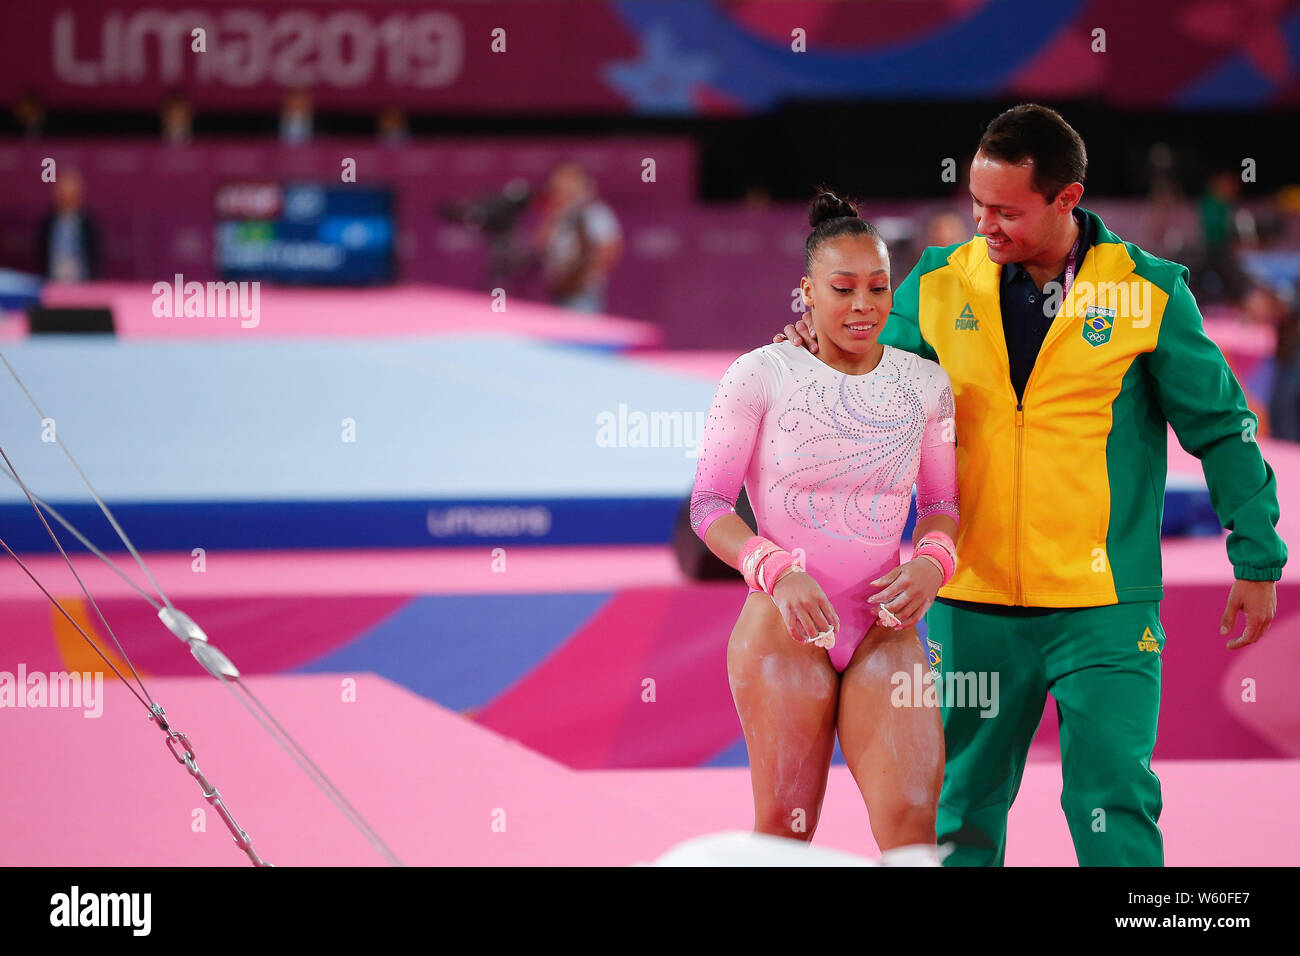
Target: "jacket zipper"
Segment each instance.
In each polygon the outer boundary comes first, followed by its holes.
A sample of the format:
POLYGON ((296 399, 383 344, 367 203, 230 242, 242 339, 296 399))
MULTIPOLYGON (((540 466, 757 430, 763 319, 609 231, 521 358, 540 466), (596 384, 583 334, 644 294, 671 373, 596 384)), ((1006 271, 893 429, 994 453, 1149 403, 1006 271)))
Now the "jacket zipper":
MULTIPOLYGON (((1013 604, 1020 604, 1023 600, 1023 586, 1020 569, 1021 480, 1024 425, 1024 403, 1046 346, 1046 335, 1044 345, 1036 359, 1022 394, 1018 399, 1011 381, 1009 363, 1007 369, 1007 388, 1016 408, 1012 499, 1013 511, 1013 534, 1011 564, 1013 604)), ((968 296, 974 298, 972 285, 965 273, 960 274, 968 296)))
MULTIPOLYGON (((1013 476, 1013 549, 1012 562, 1013 584, 1013 604, 1020 605, 1024 600, 1023 583, 1020 571, 1021 484, 1024 432, 1024 406, 1035 375, 1042 361, 1047 345, 1046 336, 1025 384, 1023 392, 1016 402, 1015 439, 1015 460, 1013 476)), ((1010 386, 1008 374, 1008 383, 1014 398, 1014 386, 1010 386)))
POLYGON ((1015 436, 1015 457, 1013 473, 1013 541, 1012 556, 1013 604, 1018 605, 1023 602, 1023 589, 1020 566, 1021 484, 1022 460, 1022 451, 1024 428, 1023 395, 1016 407, 1015 436))

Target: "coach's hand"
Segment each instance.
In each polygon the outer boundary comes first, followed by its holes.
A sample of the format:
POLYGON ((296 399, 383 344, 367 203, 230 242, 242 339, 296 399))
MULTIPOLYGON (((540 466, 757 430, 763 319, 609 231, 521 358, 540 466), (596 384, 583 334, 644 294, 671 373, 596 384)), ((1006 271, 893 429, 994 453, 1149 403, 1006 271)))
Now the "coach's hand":
POLYGON ((1221 621, 1220 635, 1229 635, 1235 628, 1239 612, 1244 612, 1246 616, 1245 630, 1241 635, 1228 641, 1226 645, 1227 649, 1237 649, 1256 642, 1261 638, 1272 622, 1276 614, 1276 583, 1272 581, 1251 581, 1236 579, 1230 591, 1225 611, 1221 621))
POLYGON ((810 643, 829 628, 838 631, 841 622, 820 585, 808 574, 801 570, 790 570, 780 575, 772 591, 772 597, 792 638, 802 643, 810 643))
POLYGON ((909 627, 921 619, 928 610, 942 585, 943 575, 935 564, 926 557, 920 557, 903 564, 870 583, 877 586, 885 585, 879 592, 869 597, 868 601, 884 606, 900 620, 900 628, 909 627))
POLYGON ((805 316, 790 325, 786 326, 784 332, 774 336, 773 343, 778 343, 787 339, 797 346, 805 347, 812 353, 819 351, 816 339, 816 332, 811 321, 805 316))

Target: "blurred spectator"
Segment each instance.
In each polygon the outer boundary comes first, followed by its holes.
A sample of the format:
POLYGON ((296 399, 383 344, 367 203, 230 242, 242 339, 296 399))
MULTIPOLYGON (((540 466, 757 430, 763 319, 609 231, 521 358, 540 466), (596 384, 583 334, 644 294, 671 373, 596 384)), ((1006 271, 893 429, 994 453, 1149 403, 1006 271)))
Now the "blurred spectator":
POLYGON ((598 197, 595 183, 580 162, 569 160, 561 163, 552 171, 543 195, 543 219, 536 235, 548 297, 555 304, 585 312, 603 311, 608 276, 622 249, 622 231, 615 213, 598 197))
POLYGON ((1276 343, 1272 384, 1268 399, 1269 421, 1269 432, 1273 437, 1291 441, 1300 441, 1300 314, 1276 289, 1263 285, 1252 287, 1243 300, 1243 315, 1249 322, 1273 325, 1276 329, 1276 343))
POLYGON ((922 248, 930 246, 945 247, 970 240, 972 236, 972 229, 970 220, 951 210, 943 210, 931 216, 926 225, 925 234, 921 244, 922 248))
POLYGON ((1199 210, 1205 251, 1212 257, 1226 253, 1230 250, 1235 238, 1233 223, 1236 203, 1240 192, 1239 178, 1230 170, 1220 170, 1212 176, 1200 201, 1199 210))
POLYGON ((1158 202, 1172 202, 1182 198, 1182 188, 1175 171, 1173 150, 1166 143, 1153 143, 1148 152, 1148 161, 1149 199, 1158 202))
POLYGON ((378 138, 384 145, 401 145, 411 140, 405 112, 399 107, 391 104, 382 108, 377 116, 376 125, 378 138))
POLYGON ((173 145, 188 145, 192 139, 193 107, 189 97, 181 92, 172 92, 164 99, 160 113, 161 130, 163 141, 173 145))
POLYGON ((744 206, 751 209, 765 209, 771 206, 772 200, 771 192, 765 184, 760 182, 754 182, 747 187, 742 200, 744 206))
POLYGON ((1183 190, 1175 170, 1174 151, 1165 143, 1154 143, 1149 149, 1147 157, 1148 199, 1145 210, 1146 219, 1145 228, 1149 248, 1164 257, 1182 260, 1193 238, 1180 223, 1179 210, 1183 203, 1183 190))
POLYGON ((1203 261, 1192 272, 1201 287, 1196 291, 1197 298, 1209 303, 1226 302, 1238 303, 1245 292, 1245 276, 1237 257, 1243 235, 1253 237, 1253 223, 1248 214, 1238 208, 1241 180, 1237 170, 1225 169, 1217 172, 1211 177, 1199 202, 1198 209, 1201 228, 1203 261))
POLYGON ((281 140, 286 143, 297 144, 309 142, 312 137, 314 120, 312 95, 309 90, 300 88, 288 92, 284 99, 281 112, 279 129, 281 140))
POLYGON ((487 193, 470 200, 446 200, 438 206, 438 215, 443 219, 469 228, 484 236, 488 245, 483 289, 493 290, 499 287, 509 290, 537 265, 537 256, 527 240, 519 236, 518 221, 533 200, 532 191, 527 182, 520 177, 508 182, 502 190, 487 193))
POLYGON ((1249 326, 1275 326, 1277 322, 1277 314, 1281 297, 1274 289, 1262 284, 1256 284, 1250 288, 1243 298, 1240 317, 1243 323, 1249 326))
POLYGON ((1277 192, 1275 198, 1278 210, 1285 215, 1300 215, 1300 185, 1290 184, 1280 188, 1277 192))
POLYGON ((13 108, 13 117, 20 135, 32 138, 40 137, 44 133, 46 116, 45 106, 42 97, 36 90, 28 89, 20 95, 13 108))
POLYGON ((41 274, 48 278, 63 281, 84 281, 97 277, 99 258, 98 230, 92 217, 84 208, 85 182, 78 170, 68 169, 59 173, 53 188, 53 208, 43 219, 40 227, 38 255, 41 265, 41 274))

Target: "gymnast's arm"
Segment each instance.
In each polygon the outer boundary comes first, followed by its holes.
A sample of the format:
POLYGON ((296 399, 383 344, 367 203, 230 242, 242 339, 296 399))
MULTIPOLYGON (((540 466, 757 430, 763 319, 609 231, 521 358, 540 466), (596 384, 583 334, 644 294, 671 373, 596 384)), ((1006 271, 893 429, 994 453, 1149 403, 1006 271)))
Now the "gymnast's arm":
POLYGON ((944 533, 955 542, 959 523, 959 497, 956 461, 955 404, 950 381, 946 372, 939 367, 934 382, 938 395, 923 434, 916 485, 917 493, 917 520, 913 537, 914 546, 930 532, 937 531, 944 533))
POLYGON ((735 505, 755 448, 775 376, 769 365, 756 350, 740 356, 730 366, 718 385, 701 438, 696 474, 691 496, 690 519, 692 529, 716 556, 734 568, 738 568, 741 549, 754 533, 735 512, 735 505))

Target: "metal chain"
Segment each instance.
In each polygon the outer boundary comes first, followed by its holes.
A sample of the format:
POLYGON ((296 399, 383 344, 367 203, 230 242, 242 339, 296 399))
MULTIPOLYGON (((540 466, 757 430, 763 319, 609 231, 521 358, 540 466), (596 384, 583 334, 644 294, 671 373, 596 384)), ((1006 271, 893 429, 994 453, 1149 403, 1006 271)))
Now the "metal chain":
POLYGON ((254 866, 275 866, 269 862, 263 861, 253 848, 250 837, 238 824, 226 806, 218 789, 209 782, 198 767, 193 746, 187 735, 174 730, 167 721, 163 707, 155 702, 151 709, 152 720, 167 734, 166 745, 174 757, 183 764, 200 785, 205 799, 216 810, 231 832, 237 846, 247 854, 254 866), (183 753, 176 750, 177 743, 183 748, 183 753))

